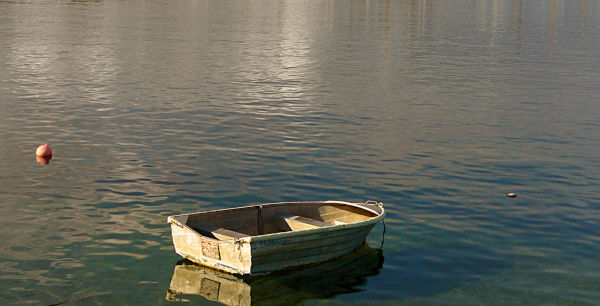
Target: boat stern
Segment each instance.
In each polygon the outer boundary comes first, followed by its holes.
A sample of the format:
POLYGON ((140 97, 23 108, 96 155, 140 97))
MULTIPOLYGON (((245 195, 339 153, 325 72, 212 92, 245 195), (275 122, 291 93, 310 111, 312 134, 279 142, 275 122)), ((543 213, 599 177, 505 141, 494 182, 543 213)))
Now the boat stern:
POLYGON ((175 252, 181 256, 193 262, 213 268, 224 272, 236 274, 249 274, 251 263, 250 259, 251 251, 249 242, 245 238, 239 239, 219 240, 203 236, 193 229, 186 225, 181 223, 179 216, 170 216, 167 221, 171 224, 172 238, 175 252))

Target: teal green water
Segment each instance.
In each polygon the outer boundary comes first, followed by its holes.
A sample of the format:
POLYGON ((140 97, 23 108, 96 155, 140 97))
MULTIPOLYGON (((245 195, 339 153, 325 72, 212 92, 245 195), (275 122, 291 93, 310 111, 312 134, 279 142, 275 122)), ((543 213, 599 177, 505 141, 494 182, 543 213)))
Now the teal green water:
MULTIPOLYGON (((173 252, 167 215, 265 202, 315 200, 383 201, 388 211, 382 257, 348 273, 350 280, 332 276, 332 282, 313 282, 308 271, 291 284, 279 278, 260 280, 254 286, 265 292, 272 282, 275 295, 285 286, 286 303, 323 304, 597 304, 600 299, 600 222, 599 159, 600 2, 593 1, 196 1, 0 1, 0 304, 51 304, 70 301, 74 304, 178 304, 165 298, 180 257, 173 252), (34 149, 45 142, 51 145, 55 155, 47 166, 36 163, 34 149)), ((383 228, 380 224, 367 239, 373 247, 380 245, 383 228)), ((183 296, 193 303, 214 303, 197 294, 183 296)), ((261 304, 282 302, 264 297, 261 304)))

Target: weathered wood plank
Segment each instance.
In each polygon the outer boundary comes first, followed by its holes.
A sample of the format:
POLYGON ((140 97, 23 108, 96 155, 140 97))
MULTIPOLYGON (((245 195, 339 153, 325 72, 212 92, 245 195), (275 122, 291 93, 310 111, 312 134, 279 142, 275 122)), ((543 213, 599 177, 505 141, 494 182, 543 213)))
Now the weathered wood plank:
POLYGON ((311 235, 306 235, 262 242, 251 242, 253 260, 263 257, 271 256, 274 254, 278 254, 288 252, 292 252, 306 248, 326 246, 340 242, 346 242, 350 243, 354 241, 363 241, 370 230, 370 227, 366 228, 358 228, 346 230, 339 230, 325 233, 327 236, 323 235, 324 233, 318 233, 311 235))
POLYGON ((230 230, 224 228, 218 227, 211 225, 204 225, 196 228, 196 230, 201 234, 208 237, 213 238, 220 240, 228 240, 237 238, 238 239, 249 236, 249 235, 230 230))
POLYGON ((275 218, 278 228, 283 231, 288 231, 290 230, 295 231, 299 231, 309 229, 331 226, 332 224, 327 223, 320 221, 304 217, 295 215, 280 215, 275 218))

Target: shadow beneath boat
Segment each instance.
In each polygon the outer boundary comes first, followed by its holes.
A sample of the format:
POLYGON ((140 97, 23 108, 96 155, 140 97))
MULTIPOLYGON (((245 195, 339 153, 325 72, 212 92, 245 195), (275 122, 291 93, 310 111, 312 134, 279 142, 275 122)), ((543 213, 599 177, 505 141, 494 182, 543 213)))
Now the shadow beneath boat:
POLYGON ((349 293, 360 291, 359 286, 366 284, 367 278, 379 274, 383 264, 384 259, 382 250, 363 245, 354 252, 327 262, 278 271, 265 276, 237 276, 225 273, 184 260, 179 261, 175 267, 171 282, 165 298, 169 301, 188 301, 180 295, 199 295, 209 300, 228 305, 292 305, 299 304, 305 300, 330 298, 340 294, 349 293))

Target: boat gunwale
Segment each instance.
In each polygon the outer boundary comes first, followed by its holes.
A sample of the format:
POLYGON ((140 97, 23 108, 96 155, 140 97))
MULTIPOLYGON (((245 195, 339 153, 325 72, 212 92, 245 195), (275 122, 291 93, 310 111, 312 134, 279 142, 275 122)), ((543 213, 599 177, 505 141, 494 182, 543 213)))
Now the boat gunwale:
POLYGON ((348 229, 363 227, 373 224, 375 224, 384 218, 386 214, 384 207, 382 205, 378 206, 381 211, 381 213, 364 206, 368 204, 339 201, 306 201, 302 202, 279 202, 258 204, 229 208, 219 209, 193 213, 169 216, 167 222, 187 229, 206 239, 222 243, 248 242, 248 243, 265 241, 277 239, 283 239, 291 237, 296 237, 340 230, 341 228, 348 229), (186 224, 182 224, 174 217, 178 217, 228 211, 254 207, 284 205, 289 205, 292 204, 308 205, 313 204, 340 204, 359 208, 377 215, 366 220, 362 221, 344 224, 333 224, 329 226, 322 227, 297 231, 289 231, 258 235, 249 235, 245 237, 220 240, 202 235, 197 231, 186 224))

